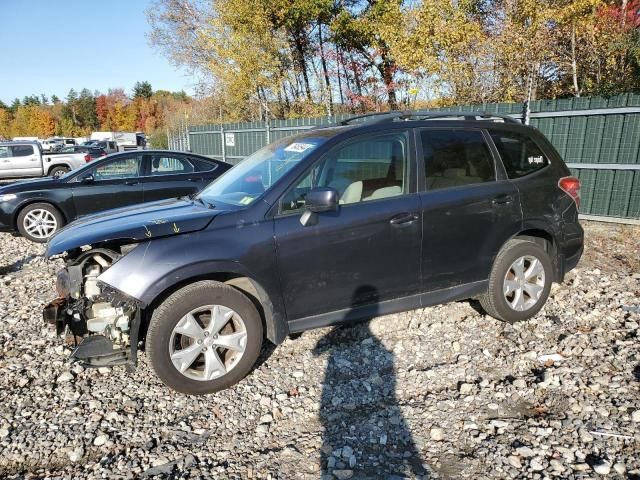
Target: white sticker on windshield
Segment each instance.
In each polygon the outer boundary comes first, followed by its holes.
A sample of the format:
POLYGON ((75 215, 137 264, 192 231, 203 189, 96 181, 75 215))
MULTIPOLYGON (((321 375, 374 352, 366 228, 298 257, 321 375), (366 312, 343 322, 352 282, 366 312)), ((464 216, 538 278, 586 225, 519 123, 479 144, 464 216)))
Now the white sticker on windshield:
POLYGON ((303 152, 308 149, 313 147, 314 145, 313 144, 305 143, 300 143, 296 142, 284 148, 285 151, 293 152, 297 152, 298 153, 303 152))

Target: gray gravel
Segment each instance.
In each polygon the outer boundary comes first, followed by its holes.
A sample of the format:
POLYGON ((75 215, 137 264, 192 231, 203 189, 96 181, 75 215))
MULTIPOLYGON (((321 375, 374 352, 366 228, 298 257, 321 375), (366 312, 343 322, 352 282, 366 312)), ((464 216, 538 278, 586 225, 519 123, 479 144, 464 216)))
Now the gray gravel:
POLYGON ((479 314, 474 303, 462 302, 377 318, 367 324, 308 332, 263 353, 262 362, 241 384, 219 394, 196 398, 170 392, 152 375, 144 354, 137 372, 89 370, 67 363, 68 349, 42 327, 41 307, 54 296, 54 273, 59 266, 42 260, 42 247, 2 234, 0 240, 0 477, 179 478, 473 478, 640 478, 640 227, 624 227, 587 223, 587 252, 583 261, 562 286, 554 286, 548 305, 533 320, 512 326, 479 314))

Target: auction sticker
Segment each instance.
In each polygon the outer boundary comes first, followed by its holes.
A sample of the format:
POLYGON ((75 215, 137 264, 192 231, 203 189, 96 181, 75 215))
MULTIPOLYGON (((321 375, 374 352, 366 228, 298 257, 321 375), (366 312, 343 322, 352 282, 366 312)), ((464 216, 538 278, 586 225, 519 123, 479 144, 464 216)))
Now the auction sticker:
POLYGON ((315 145, 313 144, 305 143, 301 143, 295 142, 297 143, 293 143, 285 148, 284 150, 290 152, 294 152, 298 153, 303 152, 310 148, 311 148, 315 145))

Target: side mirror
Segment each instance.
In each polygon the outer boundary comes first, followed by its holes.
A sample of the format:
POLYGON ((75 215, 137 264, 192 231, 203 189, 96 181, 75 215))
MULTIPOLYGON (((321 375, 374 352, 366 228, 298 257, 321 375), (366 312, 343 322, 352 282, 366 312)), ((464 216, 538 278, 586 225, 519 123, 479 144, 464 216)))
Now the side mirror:
POLYGON ((331 211, 337 211, 339 203, 339 194, 334 188, 328 187, 318 187, 313 189, 306 195, 305 200, 306 209, 311 212, 317 213, 331 211))
POLYGON ((86 183, 90 183, 94 182, 94 178, 93 174, 88 174, 84 176, 83 176, 80 178, 81 182, 86 183))

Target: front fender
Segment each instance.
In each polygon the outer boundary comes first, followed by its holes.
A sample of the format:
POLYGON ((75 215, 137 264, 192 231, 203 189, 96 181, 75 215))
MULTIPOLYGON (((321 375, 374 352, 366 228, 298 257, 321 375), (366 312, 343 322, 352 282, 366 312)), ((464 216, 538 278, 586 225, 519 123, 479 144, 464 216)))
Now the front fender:
MULTIPOLYGON (((288 333, 286 318, 282 297, 279 292, 275 264, 269 264, 265 261, 250 267, 239 261, 216 258, 212 250, 209 236, 196 233, 145 241, 115 263, 101 275, 98 280, 137 300, 143 309, 153 304, 166 292, 186 283, 191 279, 215 278, 216 274, 229 274, 248 278, 254 285, 264 310, 267 327, 268 338, 275 343, 280 343, 288 333)), ((266 259, 274 257, 266 251, 264 255, 256 254, 257 258, 266 259)), ((225 251, 224 245, 219 245, 219 251, 225 251)))

